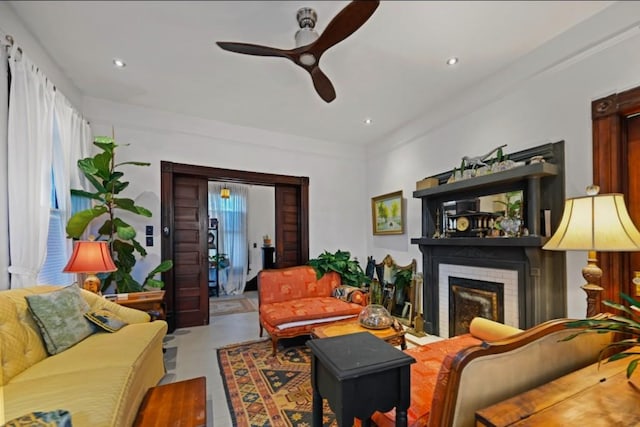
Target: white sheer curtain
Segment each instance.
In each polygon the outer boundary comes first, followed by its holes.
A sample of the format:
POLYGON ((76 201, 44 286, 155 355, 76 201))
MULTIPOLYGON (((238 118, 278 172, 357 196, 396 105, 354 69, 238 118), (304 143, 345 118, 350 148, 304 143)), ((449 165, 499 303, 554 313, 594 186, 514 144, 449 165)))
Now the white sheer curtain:
POLYGON ((13 45, 9 57, 9 63, 12 79, 9 93, 8 132, 8 183, 9 229, 11 288, 22 288, 36 284, 38 272, 45 259, 50 208, 52 139, 53 133, 53 118, 55 91, 54 87, 29 59, 26 55, 22 54, 17 56, 17 45, 13 45))
POLYGON ((209 210, 209 217, 218 218, 219 223, 218 232, 218 251, 228 254, 231 266, 227 269, 227 278, 225 283, 223 275, 218 275, 224 292, 228 295, 238 295, 243 293, 246 283, 248 257, 247 212, 248 186, 240 184, 224 184, 210 181, 208 188, 209 210), (229 188, 231 194, 228 199, 221 199, 220 190, 224 187, 229 188))
MULTIPOLYGON (((88 156, 91 144, 91 134, 88 123, 82 118, 63 95, 57 93, 55 99, 55 117, 57 121, 60 140, 60 155, 53 155, 53 168, 56 179, 54 180, 59 210, 62 216, 62 224, 66 225, 71 216, 72 210, 70 189, 87 189, 86 179, 77 166, 77 160, 88 156)), ((72 239, 65 239, 66 253, 64 258, 69 259, 72 249, 72 239)))
MULTIPOLYGON (((8 233, 8 197, 7 170, 8 166, 7 161, 7 132, 8 110, 8 59, 5 47, 0 43, 0 235, 8 233)), ((9 262, 9 243, 8 239, 0 239, 0 290, 4 290, 9 288, 9 276, 8 272, 9 262)))

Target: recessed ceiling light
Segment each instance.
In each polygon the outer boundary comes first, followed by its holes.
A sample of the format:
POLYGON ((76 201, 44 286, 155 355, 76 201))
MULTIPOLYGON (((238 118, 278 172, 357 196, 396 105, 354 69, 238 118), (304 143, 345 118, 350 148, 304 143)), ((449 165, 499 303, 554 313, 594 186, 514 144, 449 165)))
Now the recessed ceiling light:
POLYGON ((364 124, 369 125, 371 125, 373 121, 372 120, 371 118, 366 118, 363 120, 364 124))
POLYGON ((126 62, 125 64, 124 60, 118 58, 114 58, 113 61, 114 66, 121 69, 125 67, 126 67, 126 62))
POLYGON ((457 64, 459 61, 460 60, 456 57, 451 57, 446 61, 447 65, 451 65, 450 66, 457 64))

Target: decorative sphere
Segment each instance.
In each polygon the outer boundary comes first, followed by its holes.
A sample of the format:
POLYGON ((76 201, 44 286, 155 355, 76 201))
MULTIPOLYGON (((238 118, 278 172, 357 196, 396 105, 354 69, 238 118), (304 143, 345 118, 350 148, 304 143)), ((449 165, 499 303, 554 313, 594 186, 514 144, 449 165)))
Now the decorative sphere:
POLYGON ((370 304, 361 311, 358 319, 361 326, 371 329, 384 329, 390 327, 393 322, 393 319, 387 309, 381 305, 375 304, 370 304))

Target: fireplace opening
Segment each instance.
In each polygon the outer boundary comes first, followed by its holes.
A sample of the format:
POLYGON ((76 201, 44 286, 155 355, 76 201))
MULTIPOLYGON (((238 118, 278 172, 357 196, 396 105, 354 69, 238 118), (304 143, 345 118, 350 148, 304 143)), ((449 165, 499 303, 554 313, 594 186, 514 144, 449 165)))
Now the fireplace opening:
POLYGON ((449 276, 449 336, 455 336, 465 334, 469 332, 469 325, 474 317, 481 317, 502 323, 504 323, 504 285, 501 283, 449 276))

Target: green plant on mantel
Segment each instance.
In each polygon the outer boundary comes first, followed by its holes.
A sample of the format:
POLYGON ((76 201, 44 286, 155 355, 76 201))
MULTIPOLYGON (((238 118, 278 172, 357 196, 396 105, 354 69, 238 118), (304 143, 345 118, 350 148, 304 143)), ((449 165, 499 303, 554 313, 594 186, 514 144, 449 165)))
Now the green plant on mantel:
POLYGON ((170 260, 162 261, 159 265, 150 271, 142 283, 134 279, 131 273, 136 263, 136 253, 142 257, 147 255, 145 248, 137 241, 135 228, 116 215, 120 210, 150 218, 153 214, 146 208, 136 205, 133 199, 119 197, 120 193, 128 187, 129 182, 122 180, 124 173, 118 169, 123 165, 149 166, 150 163, 130 161, 132 162, 115 163, 115 150, 118 146, 112 137, 98 136, 93 143, 102 151, 94 156, 78 160, 77 165, 84 175, 96 190, 94 192, 72 189, 70 194, 88 198, 93 201, 91 208, 75 213, 69 220, 66 226, 67 237, 78 240, 93 221, 104 216, 106 221, 98 228, 97 240, 107 240, 117 270, 103 277, 103 291, 114 281, 118 292, 135 292, 142 291, 146 288, 163 288, 164 282, 154 277, 158 274, 170 270, 174 263, 170 260))
POLYGON ((342 280, 342 284, 356 287, 360 287, 364 284, 369 284, 371 280, 364 272, 359 263, 356 259, 351 259, 351 252, 338 250, 332 254, 326 250, 316 258, 308 260, 308 264, 314 268, 318 279, 325 275, 328 271, 334 271, 341 275, 342 280))
POLYGON ((582 334, 589 333, 604 333, 613 332, 623 334, 624 338, 620 340, 609 343, 600 353, 599 362, 611 351, 621 351, 607 358, 608 362, 627 358, 631 358, 627 366, 626 377, 629 379, 636 369, 640 360, 640 352, 636 351, 626 351, 621 349, 631 349, 636 346, 640 345, 640 302, 629 296, 621 292, 621 298, 628 303, 628 306, 604 300, 603 304, 623 312, 627 316, 621 315, 598 315, 597 317, 575 321, 567 324, 567 328, 586 328, 582 331, 571 335, 561 341, 568 341, 582 334))

